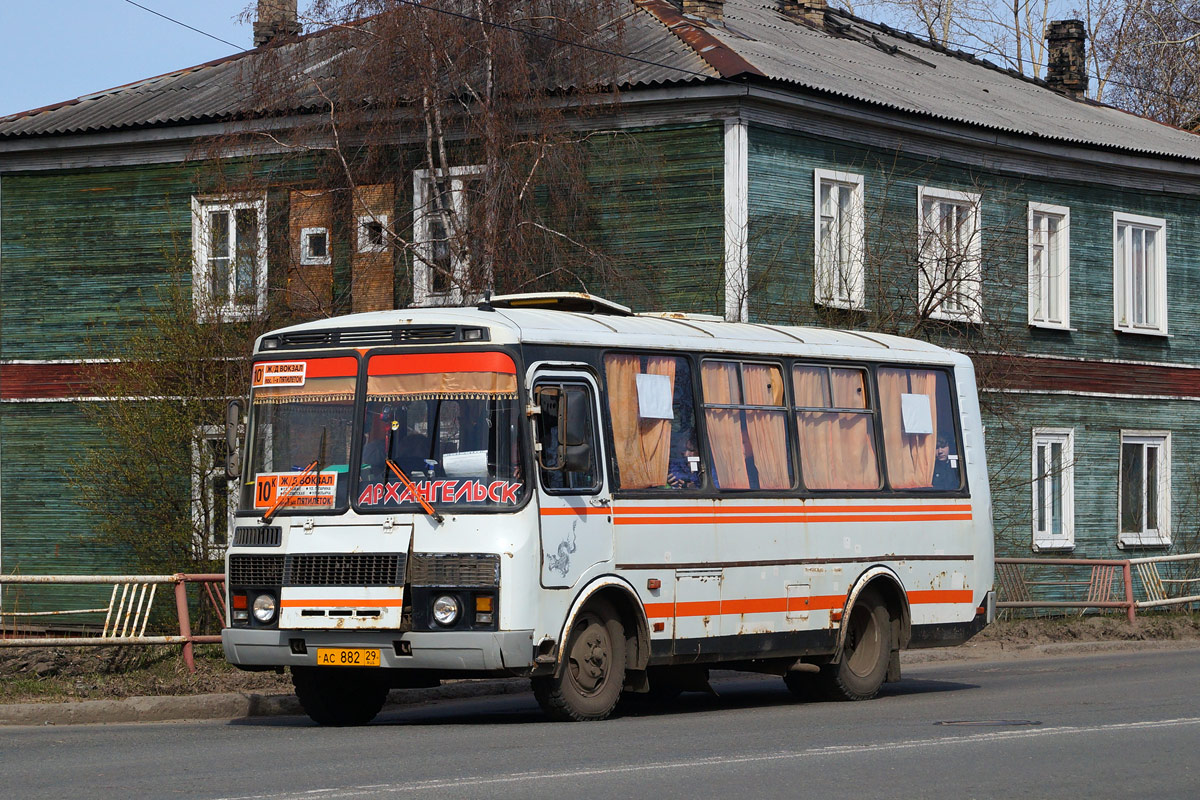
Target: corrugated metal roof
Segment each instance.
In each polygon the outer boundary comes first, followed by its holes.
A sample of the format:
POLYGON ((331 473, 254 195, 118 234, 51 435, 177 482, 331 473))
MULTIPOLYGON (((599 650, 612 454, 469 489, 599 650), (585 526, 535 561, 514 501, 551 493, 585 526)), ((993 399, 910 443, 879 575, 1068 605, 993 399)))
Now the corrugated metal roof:
MULTIPOLYGON (((631 0, 619 18, 597 32, 590 45, 606 49, 619 45, 629 59, 616 82, 631 88, 758 76, 783 85, 970 126, 1057 141, 1200 161, 1200 136, 1094 103, 1072 100, 1044 86, 961 53, 950 52, 840 12, 828 12, 822 31, 784 16, 774 0, 726 0, 723 23, 704 23, 684 16, 666 0, 631 0)), ((0 120, 0 138, 29 137, 225 120, 254 112, 248 76, 269 58, 301 61, 311 73, 322 74, 334 70, 339 37, 315 34, 272 51, 255 50, 0 120)))
POLYGON ((726 0, 724 25, 712 25, 708 31, 724 46, 733 50, 772 79, 860 101, 959 123, 1066 142, 1098 145, 1137 152, 1200 160, 1200 136, 1099 104, 1073 100, 1046 87, 1042 82, 1026 79, 961 53, 953 53, 844 14, 829 15, 838 29, 820 31, 781 15, 774 3, 748 0, 726 0))

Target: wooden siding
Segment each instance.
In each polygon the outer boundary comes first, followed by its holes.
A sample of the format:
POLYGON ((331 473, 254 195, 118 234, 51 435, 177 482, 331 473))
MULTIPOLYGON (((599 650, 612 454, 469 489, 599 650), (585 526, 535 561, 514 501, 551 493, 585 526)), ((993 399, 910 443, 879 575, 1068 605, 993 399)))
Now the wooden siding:
POLYGON ((157 302, 157 288, 173 269, 190 282, 190 235, 194 169, 177 165, 3 176, 3 201, 0 207, 0 260, 3 264, 0 286, 0 359, 80 358, 84 338, 91 337, 99 347, 116 340, 128 326, 140 324, 139 308, 157 302))
MULTIPOLYGON (((585 288, 640 310, 676 310, 701 313, 723 313, 723 288, 723 192, 724 148, 721 122, 647 130, 629 131, 592 139, 596 155, 588 169, 593 192, 601 200, 590 232, 583 232, 614 257, 610 276, 598 276, 585 288)), ((560 288, 581 288, 565 276, 560 288)))
MULTIPOLYGON (((3 469, 0 473, 0 493, 3 497, 3 573, 8 574, 96 574, 126 571, 131 565, 127 557, 93 541, 88 514, 74 502, 70 483, 80 447, 100 442, 99 433, 85 422, 77 404, 70 403, 48 404, 4 404, 0 418, 0 436, 3 440, 3 469)), ((106 604, 107 592, 85 587, 50 588, 5 588, 3 608, 25 610, 94 607, 101 594, 106 604)))
POLYGON ((1200 402, 1185 400, 1114 400, 1102 398, 1023 394, 1014 398, 1021 410, 1020 423, 994 418, 986 420, 988 435, 987 446, 993 486, 998 556, 1026 557, 1032 554, 1032 429, 1036 427, 1068 428, 1074 431, 1074 493, 1075 547, 1066 557, 1123 558, 1161 554, 1164 548, 1118 549, 1118 484, 1121 431, 1170 431, 1172 552, 1200 552, 1200 530, 1195 519, 1200 489, 1200 402))
MULTIPOLYGON (((983 289, 984 316, 995 329, 990 338, 1004 342, 1004 350, 1057 356, 1200 364, 1200 303, 1195 302, 1191 288, 1200 282, 1200 184, 1192 195, 1124 190, 1097 173, 1095 183, 998 178, 960 164, 888 153, 771 128, 750 128, 750 176, 751 318, 758 321, 812 323, 818 318, 813 303, 813 170, 820 168, 864 175, 867 247, 885 267, 882 284, 887 291, 917 294, 917 277, 903 250, 915 235, 917 188, 922 185, 982 194, 984 280, 983 289), (1113 253, 1112 214, 1117 211, 1166 219, 1168 326, 1171 337, 1119 333, 1113 330, 1113 253), (1032 201, 1070 207, 1070 307, 1071 331, 1031 328, 1027 323, 1027 206, 1032 201)), ((879 290, 867 283, 867 307, 879 309, 879 290)))

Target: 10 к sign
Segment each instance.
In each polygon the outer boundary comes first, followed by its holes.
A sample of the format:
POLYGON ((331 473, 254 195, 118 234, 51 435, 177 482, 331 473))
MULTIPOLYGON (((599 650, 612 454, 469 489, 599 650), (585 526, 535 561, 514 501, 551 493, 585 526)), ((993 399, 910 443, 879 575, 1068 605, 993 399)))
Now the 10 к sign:
POLYGON ((336 492, 337 472, 329 472, 320 474, 284 473, 256 474, 255 508, 269 508, 275 503, 277 498, 287 494, 281 506, 297 506, 333 508, 336 492))

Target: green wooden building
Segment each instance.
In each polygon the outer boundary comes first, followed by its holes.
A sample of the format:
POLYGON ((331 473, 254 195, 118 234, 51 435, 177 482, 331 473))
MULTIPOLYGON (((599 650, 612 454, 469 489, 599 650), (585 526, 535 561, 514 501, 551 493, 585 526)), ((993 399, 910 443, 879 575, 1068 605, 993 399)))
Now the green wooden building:
MULTIPOLYGON (((1037 81, 810 1, 798 0, 631 0, 620 3, 622 34, 604 39, 628 58, 619 80, 620 103, 576 123, 593 134, 587 238, 603 242, 623 269, 618 280, 596 275, 586 288, 641 310, 682 310, 756 322, 827 325, 921 336, 974 354, 985 396, 999 555, 1062 554, 1097 557, 1200 551, 1200 402, 1200 308, 1190 291, 1200 280, 1200 137, 1083 98, 1081 25, 1056 22, 1049 37, 1059 66, 1037 81)), ((326 198, 299 162, 241 153, 235 162, 265 176, 261 194, 221 193, 202 142, 258 126, 239 78, 269 54, 301 53, 306 40, 287 19, 262 29, 264 46, 226 59, 0 120, 0 571, 59 574, 116 571, 129 555, 95 543, 90 516, 74 501, 72 452, 102 434, 87 424, 86 406, 99 402, 106 343, 115 349, 143 324, 142 309, 177 274, 230 325, 323 314, 339 296, 353 311, 462 300, 426 269, 391 252, 376 227, 387 218, 419 245, 431 230, 419 211, 430 178, 405 160, 350 198, 326 198)), ((180 440, 219 442, 221 418, 180 440)), ((448 184, 476 169, 467 156, 448 184)), ((220 512, 209 531, 219 541, 220 512)))

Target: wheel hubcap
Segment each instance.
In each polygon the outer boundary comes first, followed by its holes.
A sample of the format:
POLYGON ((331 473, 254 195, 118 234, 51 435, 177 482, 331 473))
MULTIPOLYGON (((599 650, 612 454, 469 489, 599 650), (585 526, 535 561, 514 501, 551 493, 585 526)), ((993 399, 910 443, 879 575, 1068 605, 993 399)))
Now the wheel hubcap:
POLYGON ((611 650, 607 630, 598 620, 588 619, 583 633, 577 637, 569 655, 569 667, 572 680, 580 690, 586 693, 595 693, 604 683, 608 672, 611 650))
POLYGON ((860 677, 865 677, 871 672, 879 657, 880 633, 871 609, 859 605, 852 612, 844 648, 847 655, 846 663, 850 670, 860 677))

